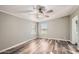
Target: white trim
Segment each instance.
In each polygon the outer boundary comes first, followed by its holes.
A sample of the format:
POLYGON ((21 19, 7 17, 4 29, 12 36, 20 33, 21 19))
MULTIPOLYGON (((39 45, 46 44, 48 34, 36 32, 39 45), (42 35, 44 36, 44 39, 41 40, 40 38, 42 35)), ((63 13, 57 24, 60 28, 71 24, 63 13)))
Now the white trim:
POLYGON ((35 39, 37 38, 33 38, 31 39, 26 40, 28 41, 24 41, 22 42, 17 44, 5 49, 1 50, 0 53, 8 50, 14 48, 23 44, 31 40, 35 39))
POLYGON ((72 41, 64 39, 56 38, 43 38, 46 39, 50 39, 59 40, 66 41, 70 41, 70 42, 72 41))

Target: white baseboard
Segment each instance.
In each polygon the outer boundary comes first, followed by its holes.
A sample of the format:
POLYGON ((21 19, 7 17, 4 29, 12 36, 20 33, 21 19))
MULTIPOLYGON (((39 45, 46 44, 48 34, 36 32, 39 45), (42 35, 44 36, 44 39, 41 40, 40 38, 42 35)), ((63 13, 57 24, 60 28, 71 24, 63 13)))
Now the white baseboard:
POLYGON ((5 49, 1 50, 0 53, 8 50, 14 48, 23 44, 31 40, 35 39, 37 38, 33 38, 31 39, 26 40, 28 41, 24 41, 22 42, 17 44, 5 49))
POLYGON ((44 38, 46 37, 42 37, 40 38, 48 39, 52 39, 59 40, 66 41, 70 41, 70 42, 72 41, 64 39, 58 38, 46 38, 48 37, 44 38))

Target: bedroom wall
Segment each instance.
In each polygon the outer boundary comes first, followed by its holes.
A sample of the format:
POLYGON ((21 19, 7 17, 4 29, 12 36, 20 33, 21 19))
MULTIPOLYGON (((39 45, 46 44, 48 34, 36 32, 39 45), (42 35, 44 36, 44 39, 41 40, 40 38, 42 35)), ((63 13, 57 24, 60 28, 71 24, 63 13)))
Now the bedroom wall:
POLYGON ((31 34, 32 30, 32 25, 33 25, 36 23, 29 20, 20 19, 20 18, 14 16, 1 12, 0 13, 0 50, 2 50, 10 47, 20 43, 28 40, 36 37, 35 34, 31 34))
POLYGON ((39 25, 39 37, 44 38, 54 38, 58 39, 69 40, 70 39, 69 26, 69 17, 63 17, 61 18, 55 19, 42 22, 40 22, 39 25), (48 28, 47 33, 49 34, 45 35, 42 35, 40 29, 40 27, 41 23, 47 23, 48 24, 48 28))

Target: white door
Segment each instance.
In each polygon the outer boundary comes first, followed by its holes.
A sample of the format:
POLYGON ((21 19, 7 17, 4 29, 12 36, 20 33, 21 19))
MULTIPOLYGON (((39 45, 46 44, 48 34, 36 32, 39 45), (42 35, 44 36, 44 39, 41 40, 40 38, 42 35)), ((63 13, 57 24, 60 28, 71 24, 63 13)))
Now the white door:
POLYGON ((78 16, 75 16, 72 20, 72 42, 73 44, 78 43, 78 16))

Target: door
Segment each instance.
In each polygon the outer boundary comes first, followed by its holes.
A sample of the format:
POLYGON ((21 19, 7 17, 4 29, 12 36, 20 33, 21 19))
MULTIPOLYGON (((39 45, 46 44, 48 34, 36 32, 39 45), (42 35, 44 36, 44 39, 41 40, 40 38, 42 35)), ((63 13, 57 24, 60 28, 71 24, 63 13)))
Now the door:
POLYGON ((77 43, 78 45, 78 16, 75 16, 72 20, 72 43, 75 44, 77 43))

